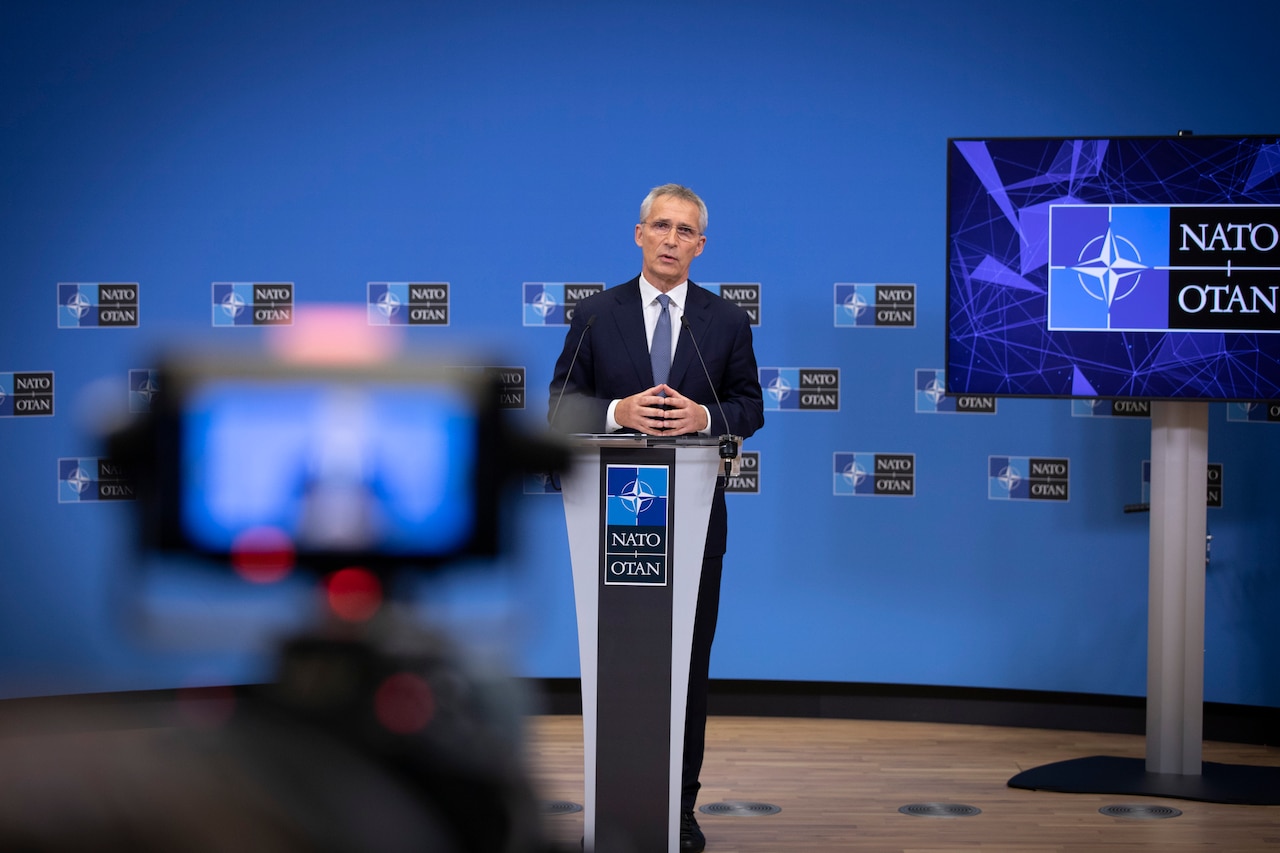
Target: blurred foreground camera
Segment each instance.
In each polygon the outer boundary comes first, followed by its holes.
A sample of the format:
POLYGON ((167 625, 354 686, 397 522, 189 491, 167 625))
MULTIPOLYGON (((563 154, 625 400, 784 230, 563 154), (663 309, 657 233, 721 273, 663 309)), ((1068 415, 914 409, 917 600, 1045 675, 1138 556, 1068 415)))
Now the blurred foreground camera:
MULTIPOLYGON (((539 815, 522 760, 519 714, 526 709, 513 682, 476 668, 445 632, 422 624, 392 597, 396 573, 430 571, 500 551, 502 491, 515 474, 559 468, 568 454, 549 438, 521 435, 504 422, 497 382, 483 371, 400 360, 383 363, 294 363, 228 356, 188 355, 164 359, 158 370, 160 393, 150 414, 111 435, 108 452, 134 474, 143 551, 197 556, 260 583, 298 570, 315 575, 325 608, 314 626, 282 642, 273 683, 245 688, 228 725, 214 733, 196 733, 168 752, 201 798, 209 797, 205 766, 190 755, 218 755, 265 792, 272 831, 287 827, 290 843, 268 849, 354 851, 430 850, 439 853, 541 853, 539 815)), ((248 838, 239 849, 259 849, 248 838)))
POLYGON ((136 472, 144 546, 164 551, 193 553, 228 562, 277 558, 294 560, 300 568, 318 570, 355 563, 383 573, 399 567, 432 568, 466 557, 495 555, 499 549, 499 498, 504 484, 518 472, 551 468, 562 459, 556 446, 509 430, 503 422, 496 382, 479 371, 411 363, 340 366, 294 365, 224 357, 167 359, 159 368, 160 393, 151 416, 115 437, 112 456, 136 472))

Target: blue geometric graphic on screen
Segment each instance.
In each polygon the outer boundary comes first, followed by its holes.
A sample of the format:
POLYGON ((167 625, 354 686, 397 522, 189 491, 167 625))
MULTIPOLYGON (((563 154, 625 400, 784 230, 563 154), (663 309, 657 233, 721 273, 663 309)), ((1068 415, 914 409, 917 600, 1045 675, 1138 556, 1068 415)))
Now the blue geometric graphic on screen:
POLYGON ((1168 326, 1169 208, 1162 206, 1054 206, 1050 211, 1049 328, 1053 330, 1104 330, 1165 331, 1168 326))
POLYGON ((637 466, 609 465, 606 477, 606 526, 642 526, 665 527, 667 520, 668 487, 669 469, 664 466, 637 466))
POLYGON ((1028 459, 1024 457, 990 456, 989 460, 988 481, 988 498, 994 500, 1014 500, 1029 499, 1030 485, 1026 477, 1029 467, 1028 459))
POLYGON ((1072 372, 1073 376, 1071 392, 1073 396, 1093 396, 1097 394, 1096 390, 1078 367, 1073 367, 1072 372))
POLYGON ((13 373, 0 373, 0 417, 7 417, 12 416, 14 409, 13 384, 13 373))
POLYGON ((799 384, 800 368, 760 368, 759 377, 763 392, 764 409, 768 411, 798 410, 800 401, 799 384))
POLYGON ((565 321, 564 284, 525 283, 523 289, 523 325, 531 326, 563 325, 565 321))
POLYGON ((408 305, 409 295, 407 282, 374 282, 368 284, 367 307, 369 325, 407 325, 409 316, 408 305))
MULTIPOLYGON (((1050 265, 1040 249, 1041 211, 1048 205, 1280 204, 1280 144, 1274 139, 1188 137, 1087 140, 1012 139, 952 142, 949 147, 947 378, 951 393, 1158 398, 1280 399, 1280 335, 1115 331, 1117 321, 1124 328, 1161 328, 1146 321, 1155 310, 1146 293, 1151 272, 1143 272, 1141 287, 1121 300, 1112 300, 1112 331, 1060 332, 1046 329, 1050 265)), ((1129 236, 1149 264, 1146 246, 1129 236)))
POLYGON ((1259 184, 1269 180, 1280 174, 1280 144, 1269 144, 1259 147, 1253 167, 1245 184, 1245 190, 1252 190, 1259 184))

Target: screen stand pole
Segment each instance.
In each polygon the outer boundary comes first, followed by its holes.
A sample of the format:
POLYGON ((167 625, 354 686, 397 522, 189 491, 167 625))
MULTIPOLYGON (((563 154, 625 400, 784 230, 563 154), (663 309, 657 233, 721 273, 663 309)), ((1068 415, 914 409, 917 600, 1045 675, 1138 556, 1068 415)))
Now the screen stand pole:
POLYGON ((1146 746, 1146 768, 1149 773, 1199 775, 1202 768, 1203 692, 1205 588, 1208 403, 1203 402, 1151 402, 1150 534, 1146 746))
POLYGON ((1151 455, 1146 758, 1094 756, 1057 762, 1023 771, 1008 781, 1010 787, 1078 793, 1100 793, 1181 798, 1206 802, 1280 806, 1280 767, 1233 765, 1202 761, 1205 615, 1208 403, 1201 402, 1151 402, 1151 455))

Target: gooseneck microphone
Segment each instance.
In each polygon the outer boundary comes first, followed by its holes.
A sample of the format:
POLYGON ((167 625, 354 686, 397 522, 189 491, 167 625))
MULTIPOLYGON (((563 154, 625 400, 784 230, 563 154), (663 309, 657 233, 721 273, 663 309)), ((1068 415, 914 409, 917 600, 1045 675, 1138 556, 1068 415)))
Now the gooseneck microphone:
POLYGON ((597 315, 591 315, 588 319, 578 341, 570 361, 562 387, 558 395, 549 420, 550 425, 554 427, 560 405, 566 391, 582 345, 588 332, 596 320, 597 315))
MULTIPOLYGON (((716 404, 727 429, 729 424, 708 369, 691 326, 686 316, 682 313, 680 319, 682 325, 688 333, 713 395, 716 404)), ((725 461, 725 475, 729 476, 731 461, 738 456, 741 437, 729 434, 719 436, 719 457, 725 461)))

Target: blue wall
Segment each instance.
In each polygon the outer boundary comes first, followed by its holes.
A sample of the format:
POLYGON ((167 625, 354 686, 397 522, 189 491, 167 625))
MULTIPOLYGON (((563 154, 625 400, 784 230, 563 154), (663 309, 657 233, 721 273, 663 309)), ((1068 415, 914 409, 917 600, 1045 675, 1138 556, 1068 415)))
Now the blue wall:
MULTIPOLYGON (((1 419, 0 696, 135 689, 262 678, 264 631, 285 627, 308 598, 295 586, 256 594, 166 565, 139 591, 127 542, 128 506, 58 503, 55 460, 99 453, 80 416, 89 390, 123 399, 128 370, 149 367, 158 343, 197 334, 233 346, 256 344, 260 329, 210 329, 212 281, 292 281, 299 301, 363 304, 368 281, 449 281, 451 325, 409 330, 412 344, 498 343, 506 363, 527 367, 527 422, 540 424, 563 330, 522 324, 522 282, 622 282, 639 270, 631 229, 646 189, 669 180, 692 185, 710 204, 709 245, 692 270, 699 282, 760 282, 763 301, 756 342, 761 367, 839 367, 839 412, 775 412, 747 449, 760 452, 760 494, 731 496, 732 538, 713 676, 732 678, 910 683, 1140 695, 1145 692, 1147 517, 1120 509, 1142 499, 1141 462, 1150 455, 1148 420, 1073 417, 1069 400, 1000 400, 996 416, 916 413, 914 371, 943 367, 945 139, 954 136, 1275 132, 1280 103, 1272 60, 1280 7, 1260 2, 880 2, 562 3, 7 3, 0 7, 0 163, 1 372, 55 371, 56 416, 1 419), (132 329, 58 329, 57 282, 139 282, 141 325, 132 329), (914 283, 920 308, 914 329, 838 328, 832 323, 835 282, 914 283), (987 461, 990 455, 1069 457, 1072 495, 1067 503, 988 500, 987 461), (835 452, 915 454, 914 498, 834 496, 831 470, 835 452), (155 618, 149 639, 120 603, 141 601, 155 618)), ((1224 464, 1224 507, 1209 511, 1214 547, 1207 592, 1206 699, 1280 707, 1280 570, 1275 557, 1276 425, 1233 421, 1225 403, 1210 407, 1210 461, 1224 464)), ((571 584, 558 497, 520 496, 521 544, 492 584, 522 612, 512 636, 519 673, 549 677, 577 675, 571 584)), ((494 589, 459 583, 423 594, 482 622, 494 589)))

